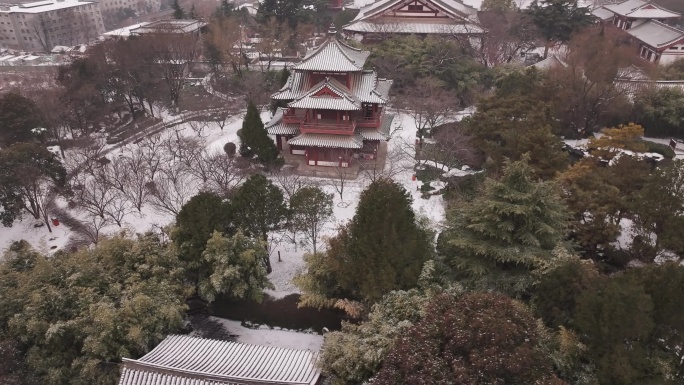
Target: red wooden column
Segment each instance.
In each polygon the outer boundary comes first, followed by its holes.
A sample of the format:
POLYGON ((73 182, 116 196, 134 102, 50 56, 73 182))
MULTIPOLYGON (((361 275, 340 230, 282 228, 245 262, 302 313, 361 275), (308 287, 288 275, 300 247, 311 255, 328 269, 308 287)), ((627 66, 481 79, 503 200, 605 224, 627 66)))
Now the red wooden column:
POLYGON ((277 147, 279 151, 281 151, 283 150, 282 145, 282 136, 278 134, 276 136, 277 147))

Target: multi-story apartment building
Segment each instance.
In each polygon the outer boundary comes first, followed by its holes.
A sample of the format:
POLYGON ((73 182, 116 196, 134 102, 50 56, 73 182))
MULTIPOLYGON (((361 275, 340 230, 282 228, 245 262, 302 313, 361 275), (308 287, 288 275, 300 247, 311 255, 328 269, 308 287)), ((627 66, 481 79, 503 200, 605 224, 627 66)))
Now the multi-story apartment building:
POLYGON ((149 13, 159 11, 163 0, 94 0, 99 3, 101 12, 105 22, 105 25, 109 28, 116 26, 120 21, 124 19, 149 13))
POLYGON ((104 26, 98 3, 92 1, 70 0, 48 0, 11 6, 0 7, 0 47, 8 48, 30 52, 49 52, 56 45, 69 46, 91 42, 104 32, 104 26))

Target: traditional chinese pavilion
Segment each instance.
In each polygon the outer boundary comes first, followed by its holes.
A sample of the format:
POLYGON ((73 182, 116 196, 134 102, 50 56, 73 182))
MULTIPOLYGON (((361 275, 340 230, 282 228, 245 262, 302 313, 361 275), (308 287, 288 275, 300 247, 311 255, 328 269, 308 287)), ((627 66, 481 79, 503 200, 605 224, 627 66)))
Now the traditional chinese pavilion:
POLYGON ((272 95, 272 99, 287 106, 279 108, 272 119, 266 126, 269 134, 275 136, 278 148, 291 154, 305 157, 307 166, 332 166, 349 167, 352 158, 373 159, 377 154, 380 142, 388 140, 393 116, 384 113, 392 81, 378 78, 374 71, 364 70, 364 65, 370 53, 347 45, 337 39, 335 30, 331 29, 327 39, 319 46, 308 51, 303 60, 291 68, 291 74, 283 88, 272 95))
POLYGON ((477 15, 477 9, 464 4, 459 0, 381 0, 362 7, 356 17, 349 24, 344 26, 343 30, 346 36, 358 40, 380 40, 396 34, 425 36, 430 35, 441 35, 466 37, 472 39, 478 39, 484 32, 477 15))

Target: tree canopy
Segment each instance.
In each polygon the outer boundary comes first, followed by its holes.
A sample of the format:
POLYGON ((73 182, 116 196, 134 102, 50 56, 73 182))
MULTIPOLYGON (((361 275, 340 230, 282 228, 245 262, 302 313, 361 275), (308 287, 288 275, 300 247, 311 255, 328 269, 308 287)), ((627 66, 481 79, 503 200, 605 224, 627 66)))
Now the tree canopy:
POLYGON ((44 126, 36 105, 31 99, 27 98, 16 92, 8 92, 0 97, 0 143, 5 146, 19 142, 29 142, 38 136, 31 131, 44 126))

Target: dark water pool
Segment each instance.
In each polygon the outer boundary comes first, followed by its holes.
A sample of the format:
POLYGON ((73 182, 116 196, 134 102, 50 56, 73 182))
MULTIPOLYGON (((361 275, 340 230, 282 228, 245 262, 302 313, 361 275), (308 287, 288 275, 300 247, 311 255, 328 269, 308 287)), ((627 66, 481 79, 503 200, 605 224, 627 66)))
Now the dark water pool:
POLYGON ((267 295, 261 303, 250 301, 231 301, 220 297, 208 307, 211 315, 222 318, 241 321, 247 321, 251 323, 284 328, 292 330, 305 330, 310 329, 321 333, 324 327, 331 331, 340 329, 342 320, 354 323, 354 319, 350 318, 342 310, 332 309, 298 308, 299 294, 292 294, 277 300, 267 295))

